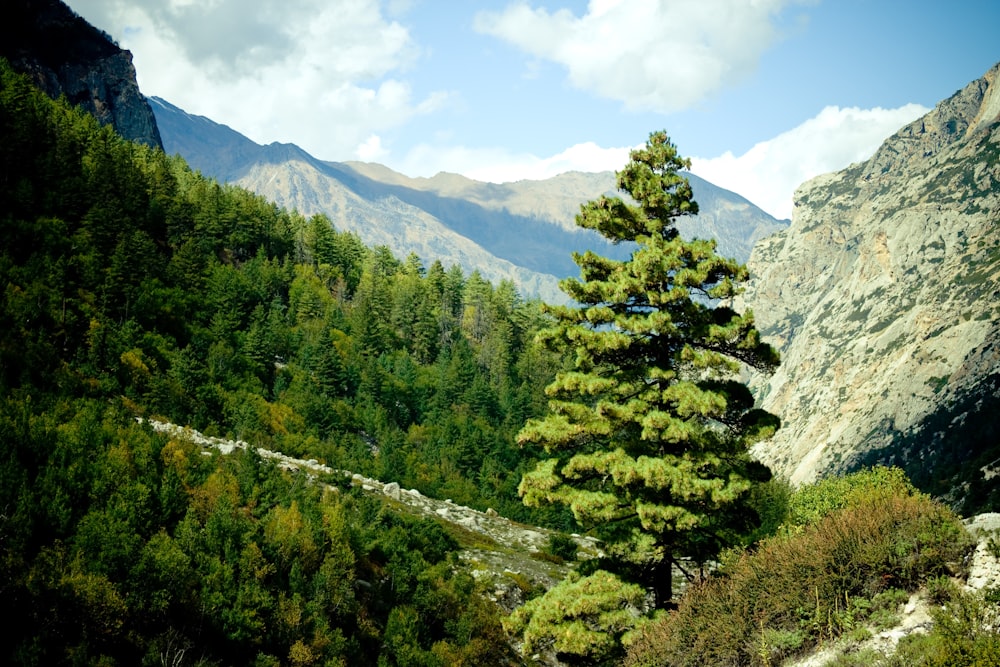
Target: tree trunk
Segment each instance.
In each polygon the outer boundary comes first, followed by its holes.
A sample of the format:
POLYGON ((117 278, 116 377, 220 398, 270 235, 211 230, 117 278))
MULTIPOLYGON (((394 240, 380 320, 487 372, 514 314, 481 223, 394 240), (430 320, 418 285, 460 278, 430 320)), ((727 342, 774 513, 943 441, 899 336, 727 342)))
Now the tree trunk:
POLYGON ((672 562, 672 552, 665 549, 661 560, 654 564, 652 572, 652 584, 654 595, 654 603, 656 609, 667 609, 673 607, 673 588, 672 575, 673 571, 672 562))

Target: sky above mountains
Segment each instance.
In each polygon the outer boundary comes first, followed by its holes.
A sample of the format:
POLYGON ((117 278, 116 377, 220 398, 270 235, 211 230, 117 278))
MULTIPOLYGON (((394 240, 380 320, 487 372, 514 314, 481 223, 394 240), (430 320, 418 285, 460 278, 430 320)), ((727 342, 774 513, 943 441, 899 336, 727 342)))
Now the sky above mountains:
POLYGON ((67 0, 70 7, 132 52, 142 91, 229 126, 259 143, 292 142, 323 160, 379 162, 412 177, 449 171, 492 182, 545 178, 569 170, 617 170, 626 163, 629 148, 642 144, 652 130, 666 129, 698 175, 742 195, 776 217, 790 217, 793 189, 805 179, 867 158, 885 138, 985 72, 1000 59, 996 38, 1000 7, 996 0, 956 0, 946 4, 921 0, 557 0, 553 2, 497 0, 67 0))

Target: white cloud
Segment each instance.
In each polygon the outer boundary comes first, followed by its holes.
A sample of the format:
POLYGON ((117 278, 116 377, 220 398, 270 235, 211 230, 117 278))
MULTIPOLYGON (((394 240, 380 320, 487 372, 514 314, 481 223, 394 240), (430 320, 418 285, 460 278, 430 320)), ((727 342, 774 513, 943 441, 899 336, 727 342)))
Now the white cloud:
POLYGON ((500 148, 473 149, 457 146, 443 147, 424 144, 416 146, 397 168, 410 176, 431 176, 440 171, 454 172, 476 180, 497 183, 525 180, 542 180, 570 171, 594 172, 619 170, 626 164, 631 147, 602 148, 591 141, 572 146, 554 156, 540 157, 527 153, 512 153, 500 148))
POLYGON ((758 143, 743 155, 735 156, 729 152, 714 158, 692 158, 692 172, 719 186, 738 193, 777 218, 791 218, 793 191, 803 182, 818 175, 837 170, 870 157, 886 138, 930 110, 918 104, 909 104, 896 109, 870 109, 826 107, 815 117, 772 139, 758 143))
POLYGON ((375 162, 383 158, 387 152, 382 146, 381 138, 377 135, 372 134, 364 142, 357 147, 355 154, 359 160, 369 162, 375 162))
POLYGON ((379 0, 350 0, 333 3, 322 0, 214 0, 195 3, 177 0, 69 0, 73 9, 117 38, 133 54, 141 88, 148 95, 158 95, 189 112, 219 119, 257 142, 293 141, 322 159, 346 159, 357 156, 372 135, 404 124, 415 115, 432 112, 448 102, 447 93, 435 93, 418 100, 403 75, 422 54, 405 27, 383 15, 379 0))
POLYGON ((567 68, 571 84, 580 89, 623 102, 628 109, 667 112, 688 108, 727 85, 738 82, 754 70, 761 55, 780 35, 773 20, 784 7, 805 0, 676 0, 669 2, 606 0, 591 0, 586 13, 579 18, 566 8, 551 12, 519 1, 500 12, 480 12, 475 19, 476 30, 501 38, 535 57, 555 62, 567 68))

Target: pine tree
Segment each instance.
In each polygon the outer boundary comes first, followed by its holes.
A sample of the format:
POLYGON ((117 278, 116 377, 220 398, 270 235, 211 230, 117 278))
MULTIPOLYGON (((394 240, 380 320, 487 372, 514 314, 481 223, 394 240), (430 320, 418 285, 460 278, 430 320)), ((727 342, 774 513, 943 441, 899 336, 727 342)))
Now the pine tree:
POLYGON ((752 524, 755 516, 744 504, 753 485, 770 477, 766 468, 749 457, 748 446, 774 432, 778 418, 755 408, 751 394, 738 378, 742 367, 771 370, 778 364, 777 352, 761 341, 751 313, 738 314, 727 304, 747 277, 746 267, 716 255, 714 240, 681 240, 674 224, 677 217, 698 213, 689 183, 678 171, 689 167, 664 132, 655 132, 617 176, 617 187, 632 199, 604 196, 583 206, 576 224, 597 231, 615 243, 632 242, 636 247, 627 261, 615 261, 590 252, 573 255, 582 277, 560 283, 573 304, 548 308, 556 323, 540 335, 551 348, 574 352, 573 368, 559 373, 548 387, 549 413, 543 419, 529 420, 517 437, 521 445, 541 445, 550 456, 522 478, 519 490, 526 505, 566 504, 580 524, 605 540, 608 557, 600 566, 652 592, 658 609, 670 604, 672 596, 671 570, 688 556, 703 562, 752 524))

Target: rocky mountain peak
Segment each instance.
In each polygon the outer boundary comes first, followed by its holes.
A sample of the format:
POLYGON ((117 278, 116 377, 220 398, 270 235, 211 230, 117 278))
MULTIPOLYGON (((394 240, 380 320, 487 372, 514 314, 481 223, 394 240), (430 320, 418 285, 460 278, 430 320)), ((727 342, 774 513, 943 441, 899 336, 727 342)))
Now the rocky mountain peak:
POLYGON ((886 141, 866 163, 861 178, 866 182, 873 181, 877 183, 913 162, 927 160, 957 142, 968 140, 973 135, 980 131, 986 131, 1000 116, 1000 88, 995 85, 1000 68, 999 62, 981 78, 970 83, 927 114, 901 129, 886 141))
POLYGON ((59 0, 5 0, 0 6, 0 57, 6 58, 15 69, 28 75, 39 88, 54 99, 64 94, 71 104, 81 106, 103 125, 112 125, 123 137, 155 147, 163 147, 152 110, 139 90, 131 53, 122 49, 105 33, 90 25, 59 0))
MULTIPOLYGON (((749 261, 752 277, 743 304, 752 309, 763 332, 782 352, 783 364, 774 376, 753 381, 764 408, 781 416, 784 425, 772 441, 758 447, 758 454, 778 472, 800 483, 873 460, 902 464, 909 460, 936 460, 932 454, 960 449, 958 429, 938 428, 943 415, 974 423, 997 397, 1000 373, 1000 226, 1000 91, 995 68, 889 138, 868 161, 805 182, 796 193, 791 227, 757 244, 749 261)), ((989 452, 965 451, 966 467, 989 452)))

